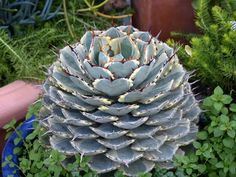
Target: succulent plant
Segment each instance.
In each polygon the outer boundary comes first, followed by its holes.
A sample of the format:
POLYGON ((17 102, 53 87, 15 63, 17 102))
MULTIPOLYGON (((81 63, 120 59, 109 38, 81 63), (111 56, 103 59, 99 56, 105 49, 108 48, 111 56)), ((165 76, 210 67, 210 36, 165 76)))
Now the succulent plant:
POLYGON ((48 70, 48 77, 43 86, 45 93, 43 97, 43 105, 39 117, 41 124, 47 130, 43 137, 44 141, 48 138, 48 145, 71 158, 76 154, 83 156, 90 156, 89 168, 99 173, 105 173, 117 169, 122 170, 127 176, 135 176, 141 172, 147 172, 153 169, 155 165, 165 168, 173 168, 172 159, 176 153, 182 153, 181 146, 185 146, 193 141, 198 130, 197 123, 201 110, 191 90, 191 84, 187 82, 191 74, 185 70, 179 62, 175 50, 151 35, 147 32, 140 31, 131 26, 122 26, 118 27, 112 27, 105 31, 87 31, 78 43, 67 46, 60 50, 58 59, 48 70))

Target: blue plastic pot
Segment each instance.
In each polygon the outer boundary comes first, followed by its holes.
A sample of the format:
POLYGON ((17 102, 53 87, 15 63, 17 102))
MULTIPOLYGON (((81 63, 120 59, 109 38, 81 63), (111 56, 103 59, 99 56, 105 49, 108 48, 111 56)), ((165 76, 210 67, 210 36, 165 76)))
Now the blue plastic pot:
MULTIPOLYGON (((3 150, 2 155, 2 162, 4 162, 7 157, 7 156, 11 155, 12 156, 12 160, 15 164, 19 164, 18 156, 13 153, 14 148, 16 147, 20 147, 23 145, 23 141, 21 140, 16 146, 14 143, 14 139, 18 137, 16 133, 17 132, 13 132, 11 136, 8 139, 3 150)), ((33 123, 35 119, 35 118, 33 115, 32 117, 24 121, 22 125, 16 129, 18 130, 16 131, 22 131, 22 137, 25 139, 33 130, 33 123)), ((16 168, 18 167, 11 167, 8 165, 4 167, 2 167, 2 173, 3 177, 7 177, 7 176, 11 175, 14 177, 20 177, 20 171, 16 168), (14 171, 16 171, 16 172, 14 175, 14 171)))

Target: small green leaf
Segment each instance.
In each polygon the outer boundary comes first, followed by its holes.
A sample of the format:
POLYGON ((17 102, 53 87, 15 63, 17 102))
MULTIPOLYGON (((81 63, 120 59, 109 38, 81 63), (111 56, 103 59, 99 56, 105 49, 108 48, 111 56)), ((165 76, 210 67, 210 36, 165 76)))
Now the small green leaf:
POLYGON ((4 167, 8 165, 8 163, 9 162, 5 161, 2 163, 2 167, 4 167))
POLYGON ((17 154, 23 149, 19 147, 15 147, 13 151, 14 154, 17 154))
POLYGON ((221 101, 225 104, 230 104, 233 99, 232 98, 230 95, 223 95, 221 99, 221 101))
POLYGON ((215 109, 219 112, 220 112, 223 106, 224 105, 220 102, 214 102, 214 104, 213 105, 215 109))
POLYGON ((227 133, 231 138, 234 138, 236 133, 235 134, 235 130, 228 130, 227 133))
POLYGON ((219 95, 223 95, 224 92, 223 91, 221 88, 222 87, 217 86, 214 90, 214 94, 219 95))
POLYGON ((229 108, 232 112, 236 112, 236 104, 234 103, 232 104, 230 104, 230 108, 229 108))
POLYGON ((233 163, 229 166, 229 169, 230 173, 235 174, 236 174, 236 163, 235 162, 233 163))
POLYGON ((17 121, 15 120, 17 119, 12 119, 11 121, 4 126, 3 125, 3 129, 7 130, 7 129, 15 127, 17 121))
POLYGON ((222 114, 227 115, 229 111, 228 112, 228 108, 224 107, 221 109, 222 114))
POLYGON ((224 166, 223 162, 221 161, 219 162, 215 165, 217 168, 223 168, 224 166))
POLYGON ((203 106, 210 107, 213 105, 213 102, 210 97, 206 97, 208 98, 204 99, 203 104, 203 106))
POLYGON ((208 135, 209 134, 205 131, 202 131, 198 133, 197 136, 200 140, 204 140, 207 139, 208 135))
POLYGON ((198 164, 198 170, 201 174, 202 173, 206 171, 206 165, 202 164, 198 164))
POLYGON ((220 126, 220 130, 224 131, 228 128, 227 127, 225 124, 223 124, 221 125, 220 126))
POLYGON ((15 138, 14 141, 14 145, 17 145, 21 140, 21 138, 17 137, 19 138, 15 138))
POLYGON ((192 174, 192 169, 191 168, 187 168, 186 171, 187 174, 190 175, 192 174))
POLYGON ((214 131, 214 135, 215 137, 219 137, 223 135, 224 133, 225 132, 219 129, 220 128, 215 128, 214 131))
POLYGON ((234 144, 234 140, 231 138, 225 138, 224 140, 223 138, 223 143, 225 147, 232 148, 233 148, 234 144))
POLYGON ((11 161, 13 157, 11 156, 13 155, 8 155, 6 158, 6 160, 11 161))
POLYGON ((228 123, 229 121, 229 117, 225 115, 221 115, 220 117, 220 121, 223 123, 228 123))
POLYGON ((202 146, 201 145, 200 143, 195 141, 194 143, 193 141, 193 146, 197 149, 198 149, 202 146))

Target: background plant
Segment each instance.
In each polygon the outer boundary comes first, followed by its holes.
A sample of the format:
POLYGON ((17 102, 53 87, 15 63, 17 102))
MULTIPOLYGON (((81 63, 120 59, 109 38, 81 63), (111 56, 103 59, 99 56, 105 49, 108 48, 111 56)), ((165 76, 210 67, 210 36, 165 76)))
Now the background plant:
MULTIPOLYGON (((235 45, 236 37, 236 31, 232 29, 232 21, 235 21, 236 17, 236 0, 196 0, 194 4, 197 19, 196 24, 201 32, 200 34, 192 35, 192 38, 189 34, 188 37, 191 37, 190 41, 191 47, 187 46, 186 51, 182 48, 179 53, 180 57, 185 65, 188 69, 197 69, 197 75, 200 79, 202 83, 206 85, 210 85, 214 88, 218 85, 225 89, 227 91, 229 91, 236 86, 236 59, 235 61, 236 51, 235 45)), ((168 41, 173 44, 175 42, 168 41)))
POLYGON ((183 169, 186 174, 193 177, 197 176, 222 177, 231 177, 236 176, 236 145, 235 147, 236 140, 235 136, 236 132, 236 104, 232 102, 232 97, 223 93, 223 91, 219 86, 214 90, 214 94, 206 98, 203 103, 203 107, 207 110, 206 114, 208 118, 209 125, 205 127, 202 131, 198 133, 198 140, 195 142, 193 144, 196 149, 195 153, 185 156, 176 156, 176 166, 181 169, 183 169))
POLYGON ((59 13, 61 9, 61 0, 54 1, 52 0, 46 0, 42 1, 36 0, 27 0, 15 1, 5 0, 0 2, 0 29, 7 29, 11 36, 18 32, 17 28, 20 28, 21 26, 28 25, 36 25, 37 22, 42 21, 46 21, 55 18, 59 13))

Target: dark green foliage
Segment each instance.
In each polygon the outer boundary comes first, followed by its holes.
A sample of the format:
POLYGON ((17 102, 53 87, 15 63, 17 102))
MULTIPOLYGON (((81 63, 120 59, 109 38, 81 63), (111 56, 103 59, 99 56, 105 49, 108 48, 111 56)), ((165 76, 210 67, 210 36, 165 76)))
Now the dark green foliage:
POLYGON ((35 25, 37 21, 44 21, 49 20, 55 17, 59 14, 61 8, 61 4, 62 0, 55 1, 51 0, 45 0, 41 1, 37 0, 25 0, 17 1, 3 0, 5 1, 0 1, 0 29, 7 29, 11 35, 15 34, 16 32, 16 28, 18 28, 25 25, 35 25))
POLYGON ((194 6, 195 8, 197 18, 196 23, 200 30, 201 34, 196 35, 190 40, 191 48, 186 51, 182 48, 179 55, 184 64, 188 69, 192 70, 196 69, 198 71, 196 73, 201 82, 214 88, 218 85, 225 89, 226 91, 230 91, 231 89, 236 88, 236 46, 235 48, 236 40, 236 32, 232 28, 232 21, 236 20, 236 0, 195 0, 194 6))
POLYGON ((223 93, 223 91, 219 86, 214 90, 214 94, 206 98, 203 103, 203 107, 207 110, 206 114, 209 119, 209 125, 204 128, 203 130, 198 133, 198 140, 195 142, 193 144, 196 149, 195 153, 185 156, 176 156, 176 163, 177 167, 184 170, 188 175, 192 177, 199 176, 203 177, 207 176, 212 177, 235 177, 236 175, 236 115, 236 104, 232 102, 232 97, 223 93))
POLYGON ((45 29, 35 31, 34 33, 28 33, 28 35, 22 38, 9 39, 6 33, 0 30, 0 54, 1 58, 0 63, 1 66, 0 71, 0 79, 4 84, 10 81, 21 78, 22 79, 26 79, 41 80, 45 77, 42 69, 43 66, 47 66, 49 64, 54 60, 55 56, 50 48, 52 48, 52 45, 58 45, 58 42, 62 40, 66 36, 61 34, 54 28, 43 28, 45 29))

